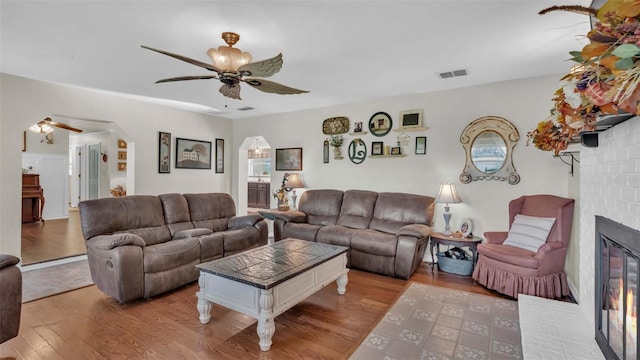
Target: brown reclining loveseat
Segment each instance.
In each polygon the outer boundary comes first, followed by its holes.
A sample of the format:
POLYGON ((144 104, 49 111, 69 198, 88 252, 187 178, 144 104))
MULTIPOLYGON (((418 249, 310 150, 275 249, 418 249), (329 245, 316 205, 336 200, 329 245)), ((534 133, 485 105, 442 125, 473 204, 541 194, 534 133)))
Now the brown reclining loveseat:
POLYGON ((174 193, 156 196, 138 195, 82 201, 79 206, 83 234, 86 241, 88 260, 92 278, 97 287, 108 295, 122 303, 143 297, 149 298, 196 280, 199 275, 195 265, 262 245, 267 244, 268 230, 266 222, 258 215, 236 216, 235 204, 231 196, 223 193, 181 194, 174 193))
POLYGON ((274 239, 294 238, 350 247, 348 258, 348 266, 380 274, 407 279, 414 273, 422 260, 431 231, 431 227, 434 210, 434 198, 427 196, 411 194, 354 190, 343 191, 337 190, 308 190, 300 197, 298 209, 277 214, 274 223, 274 239))

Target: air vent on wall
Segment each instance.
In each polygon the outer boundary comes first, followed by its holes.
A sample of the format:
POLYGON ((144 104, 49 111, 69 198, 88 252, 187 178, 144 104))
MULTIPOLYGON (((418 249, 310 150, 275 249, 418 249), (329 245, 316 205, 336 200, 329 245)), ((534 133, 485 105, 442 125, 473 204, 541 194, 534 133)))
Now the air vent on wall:
POLYGON ((463 76, 467 75, 467 71, 464 69, 459 69, 461 70, 457 70, 446 72, 444 72, 439 74, 442 79, 450 78, 455 77, 463 76))

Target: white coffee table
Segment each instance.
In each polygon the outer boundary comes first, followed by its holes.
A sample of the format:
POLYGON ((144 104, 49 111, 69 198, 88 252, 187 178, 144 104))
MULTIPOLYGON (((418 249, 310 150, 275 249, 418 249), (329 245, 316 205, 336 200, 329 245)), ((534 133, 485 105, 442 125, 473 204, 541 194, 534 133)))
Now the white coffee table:
POLYGON ((285 239, 275 243, 263 246, 224 258, 197 265, 200 271, 197 309, 200 315, 200 322, 204 324, 210 322, 212 302, 252 317, 258 320, 257 331, 260 340, 259 344, 262 351, 268 351, 272 343, 271 339, 275 331, 274 318, 316 292, 333 281, 337 281, 337 292, 341 295, 345 294, 348 280, 347 258, 346 257, 347 247, 311 242, 295 239, 285 239))

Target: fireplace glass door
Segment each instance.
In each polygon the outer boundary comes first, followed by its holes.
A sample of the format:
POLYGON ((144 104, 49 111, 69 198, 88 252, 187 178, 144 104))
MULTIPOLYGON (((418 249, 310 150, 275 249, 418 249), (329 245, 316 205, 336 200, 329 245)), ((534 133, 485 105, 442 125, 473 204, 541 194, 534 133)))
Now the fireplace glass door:
MULTIPOLYGON (((607 359, 636 360, 638 353, 637 328, 638 290, 638 272, 639 260, 638 253, 627 246, 626 241, 618 242, 615 234, 606 234, 599 232, 598 237, 599 242, 598 246, 600 257, 596 267, 597 274, 596 313, 596 339, 607 359)), ((636 237, 635 241, 640 247, 640 238, 636 237)), ((600 226, 600 232, 604 228, 600 226)), ((628 241, 628 237, 622 236, 628 241)))

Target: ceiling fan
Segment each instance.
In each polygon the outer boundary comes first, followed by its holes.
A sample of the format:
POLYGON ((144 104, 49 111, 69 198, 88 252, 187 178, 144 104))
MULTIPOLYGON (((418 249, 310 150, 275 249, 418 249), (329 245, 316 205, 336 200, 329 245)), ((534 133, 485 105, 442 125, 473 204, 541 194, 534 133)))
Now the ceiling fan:
POLYGON ((66 124, 53 121, 51 118, 48 117, 28 128, 32 131, 38 133, 50 133, 55 130, 52 128, 55 127, 75 132, 80 133, 84 131, 66 124))
POLYGON ((180 55, 142 45, 140 47, 172 57, 209 70, 217 75, 185 76, 162 79, 155 82, 159 83, 188 80, 209 79, 219 79, 223 84, 218 91, 226 97, 240 100, 240 81, 264 92, 280 94, 295 94, 308 93, 309 91, 292 88, 275 82, 248 76, 269 77, 276 73, 281 69, 283 62, 281 53, 272 58, 260 61, 252 62, 251 54, 232 47, 241 38, 238 34, 231 32, 223 32, 222 37, 229 46, 220 46, 216 49, 212 48, 206 52, 212 60, 213 64, 206 63, 180 55))

